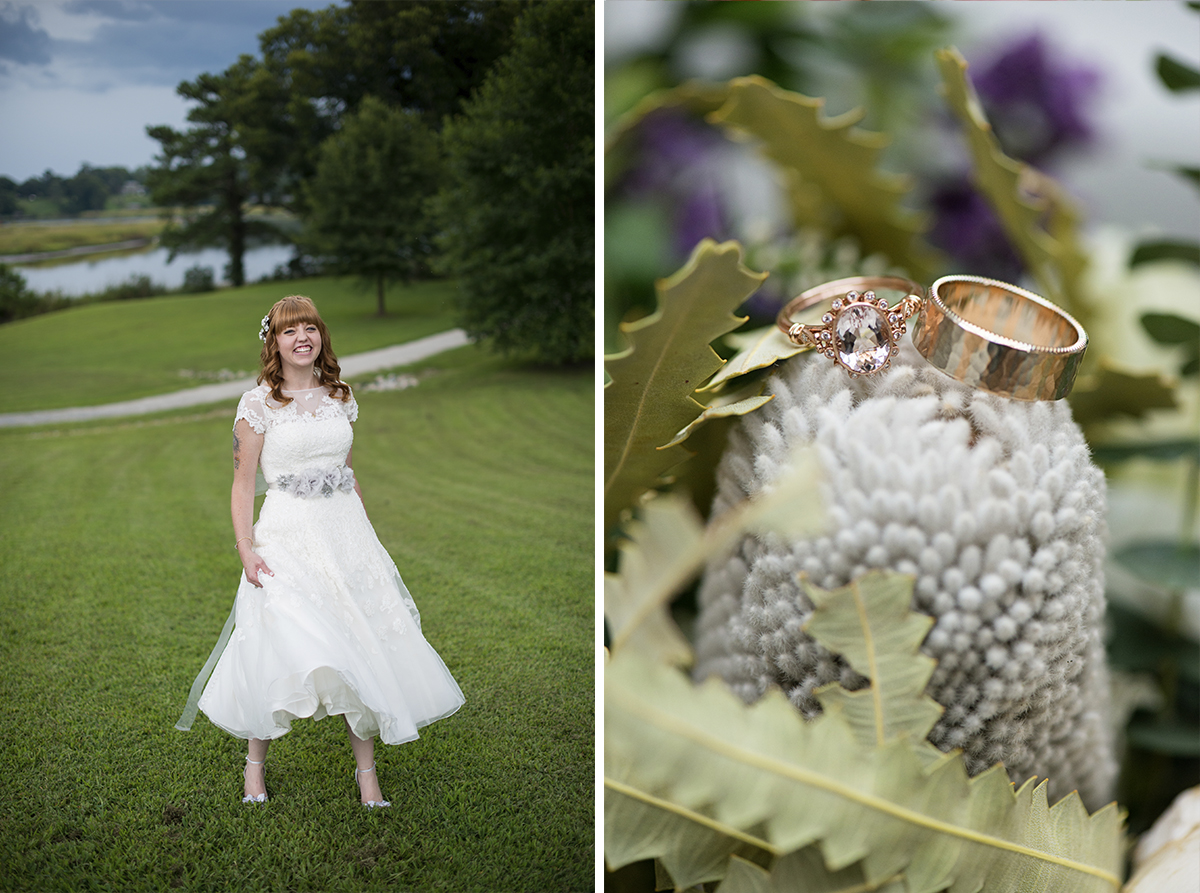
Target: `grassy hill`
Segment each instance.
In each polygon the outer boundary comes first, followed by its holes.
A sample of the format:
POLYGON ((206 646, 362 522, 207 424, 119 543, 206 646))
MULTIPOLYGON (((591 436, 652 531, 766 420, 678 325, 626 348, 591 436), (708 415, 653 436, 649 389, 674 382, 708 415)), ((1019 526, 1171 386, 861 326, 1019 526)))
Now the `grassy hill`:
POLYGON ((257 373, 260 344, 257 337, 261 318, 281 296, 297 293, 312 297, 330 328, 336 353, 345 355, 415 339, 454 327, 450 306, 455 283, 439 281, 392 287, 387 294, 389 317, 374 317, 374 295, 346 278, 316 278, 308 280, 260 284, 191 296, 173 296, 132 301, 92 304, 0 325, 0 351, 15 374, 15 386, 0 390, 0 413, 99 404, 179 390, 205 381, 181 376, 181 371, 215 373, 222 369, 257 373))
MULTIPOLYGON (((251 809, 240 804, 243 744, 200 719, 188 735, 172 730, 192 679, 216 638, 240 576, 229 523, 231 405, 110 423, 0 432, 0 692, 6 709, 0 739, 0 890, 581 891, 593 887, 593 515, 593 374, 526 369, 467 347, 420 364, 431 372, 412 390, 360 394, 354 458, 369 515, 419 604, 425 632, 460 682, 468 702, 459 713, 422 731, 420 742, 377 749, 381 783, 394 808, 370 813, 357 803, 341 721, 300 722, 271 748, 266 776, 272 802, 251 809)), ((108 401, 179 384, 173 370, 206 364, 253 368, 258 319, 287 286, 258 286, 202 297, 88 307, 0 329, 0 338, 20 377, 4 400, 34 407, 108 401)), ((371 304, 330 279, 296 286, 318 300, 342 353, 366 349, 447 326, 427 309, 445 285, 393 293, 397 317, 378 323, 363 310, 371 304)))

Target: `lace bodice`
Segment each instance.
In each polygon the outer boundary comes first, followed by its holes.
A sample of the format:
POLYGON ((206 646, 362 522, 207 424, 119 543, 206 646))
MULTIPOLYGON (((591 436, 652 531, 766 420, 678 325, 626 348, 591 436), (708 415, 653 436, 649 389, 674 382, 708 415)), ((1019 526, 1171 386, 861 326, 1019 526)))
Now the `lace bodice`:
POLYGON ((304 391, 285 392, 293 399, 291 403, 281 406, 271 399, 269 386, 261 385, 244 393, 238 405, 235 424, 244 418, 254 431, 265 436, 259 462, 267 483, 274 483, 281 475, 296 474, 313 469, 337 467, 344 463, 353 441, 353 433, 350 423, 357 419, 357 404, 352 395, 346 403, 331 397, 323 387, 304 391))

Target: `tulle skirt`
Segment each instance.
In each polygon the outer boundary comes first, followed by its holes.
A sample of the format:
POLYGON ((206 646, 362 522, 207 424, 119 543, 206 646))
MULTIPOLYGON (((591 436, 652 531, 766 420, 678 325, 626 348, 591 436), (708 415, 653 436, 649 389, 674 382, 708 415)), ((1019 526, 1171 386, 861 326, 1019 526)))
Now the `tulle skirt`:
POLYGON ((199 707, 213 723, 238 738, 274 739, 288 732, 293 719, 343 714, 355 736, 396 744, 416 739, 420 728, 457 711, 466 700, 447 667, 421 633, 419 613, 394 565, 375 535, 354 492, 304 498, 274 491, 268 494, 255 529, 256 550, 274 574, 260 574, 261 590, 242 578, 236 597, 235 627, 199 699, 199 707))

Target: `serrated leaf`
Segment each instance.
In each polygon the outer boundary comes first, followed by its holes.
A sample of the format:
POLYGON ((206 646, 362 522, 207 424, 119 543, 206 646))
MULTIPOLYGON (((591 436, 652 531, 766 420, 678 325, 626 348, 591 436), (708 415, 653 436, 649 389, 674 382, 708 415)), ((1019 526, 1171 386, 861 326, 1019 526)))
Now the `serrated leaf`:
POLYGON ((1178 260, 1200 266, 1200 243, 1172 240, 1156 240, 1140 243, 1130 257, 1129 264, 1131 268, 1146 263, 1163 260, 1178 260))
POLYGON ((654 561, 642 573, 628 575, 618 594, 623 603, 615 609, 616 621, 612 622, 611 649, 616 653, 629 647, 642 624, 665 608, 670 599, 699 572, 705 561, 730 550, 746 532, 773 532, 798 538, 814 535, 825 527, 825 509, 819 497, 820 471, 815 449, 802 447, 792 455, 790 467, 780 478, 772 489, 742 503, 705 528, 700 536, 694 535, 699 523, 690 504, 682 497, 674 494, 660 495, 644 504, 644 514, 654 522, 654 536, 641 532, 648 529, 634 521, 630 528, 642 539, 656 541, 654 561))
POLYGON ((1114 553, 1113 558, 1135 576, 1144 581, 1171 589, 1200 589, 1200 546, 1195 543, 1184 545, 1166 541, 1151 541, 1127 545, 1114 553))
MULTIPOLYGON (((920 646, 934 621, 926 615, 909 611, 915 578, 897 573, 871 573, 835 590, 819 589, 801 577, 800 586, 816 608, 804 629, 827 649, 842 656, 856 672, 872 681, 866 689, 850 692, 835 683, 816 692, 824 710, 842 713, 861 744, 881 747, 899 737, 908 737, 913 743, 922 742, 944 712, 942 707, 925 693, 925 687, 937 662, 919 651, 920 646)), ((941 758, 942 754, 931 746, 919 746, 915 748, 928 763, 941 758)))
POLYGON ((717 893, 851 893, 855 891, 877 893, 903 893, 905 886, 901 878, 885 882, 883 886, 866 884, 862 868, 857 864, 832 873, 827 869, 818 847, 812 846, 779 857, 769 872, 750 861, 734 856, 730 860, 728 873, 717 889, 717 893))
POLYGON ((1174 385, 1156 372, 1136 373, 1121 370, 1102 357, 1097 372, 1078 378, 1069 400, 1075 420, 1082 426, 1121 416, 1142 418, 1152 409, 1176 409, 1174 385))
POLYGON ((775 325, 746 332, 735 332, 726 336, 725 341, 738 351, 700 391, 705 392, 717 391, 733 378, 768 367, 781 360, 789 358, 812 348, 797 346, 775 325))
POLYGON ((1156 71, 1162 83, 1172 92, 1179 92, 1200 89, 1200 71, 1167 55, 1160 53, 1156 59, 1156 71))
MULTIPOLYGON (((703 530, 699 515, 688 499, 677 494, 665 494, 648 501, 641 510, 640 517, 629 524, 625 532, 628 539, 619 542, 618 573, 605 573, 605 615, 611 636, 651 658, 665 663, 682 666, 690 665, 692 657, 691 647, 671 616, 665 598, 656 600, 652 611, 639 611, 645 599, 662 590, 663 582, 688 578, 690 568, 680 569, 676 565, 697 551, 703 530)), ((667 582, 668 596, 674 582, 667 582)))
POLYGON ((823 114, 824 101, 783 90, 764 78, 753 76, 730 80, 727 102, 708 116, 711 122, 732 130, 736 135, 760 140, 762 153, 785 171, 796 225, 816 225, 835 235, 854 234, 865 253, 882 252, 917 278, 927 277, 940 263, 937 253, 918 235, 925 227, 924 218, 903 208, 902 201, 912 186, 907 178, 883 173, 878 168, 879 156, 889 140, 888 135, 860 130, 854 126, 862 116, 861 109, 830 119, 823 114))
POLYGON ((716 678, 696 687, 680 673, 626 652, 610 660, 605 676, 605 789, 623 795, 606 804, 606 858, 614 868, 627 862, 608 847, 608 828, 618 835, 627 854, 627 823, 639 823, 645 839, 670 842, 698 836, 692 824, 721 835, 723 865, 713 868, 711 852, 673 847, 669 857, 655 852, 661 844, 638 849, 640 857, 658 856, 681 887, 723 872, 732 840, 776 856, 817 843, 831 872, 860 863, 866 884, 880 885, 901 871, 910 893, 930 893, 947 888, 966 891, 1117 891, 1121 858, 1120 817, 1114 804, 1089 817, 1074 793, 1049 809, 1044 785, 1025 784, 1016 794, 1000 766, 968 782, 960 755, 948 756, 925 773, 906 739, 898 739, 882 749, 864 747, 837 714, 806 722, 778 690, 747 707, 716 678), (621 776, 609 782, 610 766, 621 776))
POLYGON ((1062 306, 1086 325, 1088 313, 1083 299, 1082 276, 1088 260, 1078 242, 1078 213, 1056 181, 1028 165, 1014 160, 1003 153, 966 74, 967 63, 956 48, 939 50, 936 56, 947 101, 962 123, 974 166, 973 172, 975 183, 997 214, 1009 239, 1049 298, 1062 306))
POLYGON ((712 341, 738 327, 745 319, 734 316, 733 311, 766 278, 743 267, 741 247, 732 241, 719 245, 706 239, 698 244, 687 264, 674 275, 657 283, 658 307, 652 315, 620 327, 630 346, 620 353, 606 357, 605 368, 611 380, 605 387, 605 530, 612 531, 622 511, 633 506, 643 493, 659 484, 664 473, 690 455, 680 446, 658 449, 704 410, 691 394, 720 368, 723 362, 710 347, 712 341))
POLYGON ((761 396, 762 382, 752 387, 730 394, 724 394, 712 399, 706 404, 700 415, 681 430, 664 448, 682 444, 699 427, 708 421, 720 418, 727 418, 745 415, 761 407, 773 399, 773 395, 761 396))

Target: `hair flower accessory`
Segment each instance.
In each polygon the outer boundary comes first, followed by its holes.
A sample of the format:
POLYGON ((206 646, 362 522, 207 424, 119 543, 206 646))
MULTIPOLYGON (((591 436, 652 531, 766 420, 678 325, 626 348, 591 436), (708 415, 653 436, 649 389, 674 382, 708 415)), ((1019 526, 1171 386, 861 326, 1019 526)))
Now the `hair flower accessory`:
POLYGON ((264 316, 260 322, 260 330, 258 336, 261 342, 265 344, 270 325, 270 316, 269 313, 264 316))

